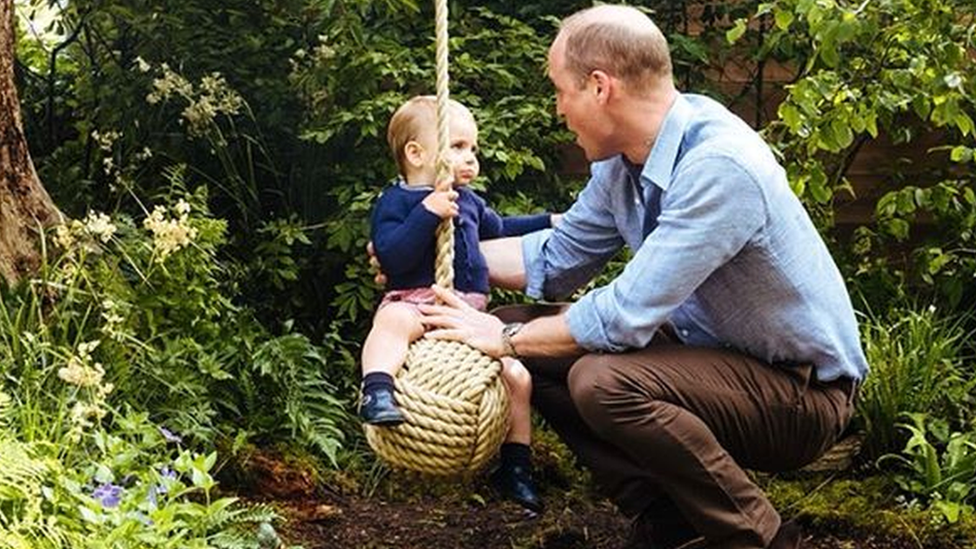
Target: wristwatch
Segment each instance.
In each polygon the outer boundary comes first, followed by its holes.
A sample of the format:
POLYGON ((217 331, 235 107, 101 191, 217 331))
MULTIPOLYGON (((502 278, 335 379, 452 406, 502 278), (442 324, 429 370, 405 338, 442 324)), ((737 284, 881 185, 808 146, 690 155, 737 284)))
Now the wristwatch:
POLYGON ((520 322, 512 322, 504 325, 502 329, 501 335, 503 350, 503 356, 509 356, 515 358, 520 358, 515 348, 512 338, 523 328, 524 324, 520 322))

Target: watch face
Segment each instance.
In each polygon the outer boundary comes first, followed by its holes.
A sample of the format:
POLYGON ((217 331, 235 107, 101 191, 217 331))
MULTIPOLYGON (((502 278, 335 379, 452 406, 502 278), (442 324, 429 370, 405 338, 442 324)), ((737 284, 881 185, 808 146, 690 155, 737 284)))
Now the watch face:
POLYGON ((511 337, 518 333, 521 329, 524 323, 515 322, 504 325, 503 330, 503 334, 509 337, 511 337))

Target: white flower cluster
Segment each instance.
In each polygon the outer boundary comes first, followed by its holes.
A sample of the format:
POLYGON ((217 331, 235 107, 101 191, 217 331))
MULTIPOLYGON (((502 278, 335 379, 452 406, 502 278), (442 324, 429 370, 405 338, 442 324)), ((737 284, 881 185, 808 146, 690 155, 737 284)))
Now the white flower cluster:
POLYGON ((117 227, 108 215, 100 212, 90 211, 84 220, 73 220, 55 227, 55 243, 65 250, 70 252, 79 242, 88 249, 93 249, 92 243, 98 239, 103 243, 108 243, 117 231, 117 227))
POLYGON ((90 235, 100 240, 106 244, 116 232, 118 228, 111 222, 111 218, 105 213, 90 211, 83 223, 85 231, 90 235))
MULTIPOLYGON (((229 116, 237 114, 245 103, 238 93, 229 87, 225 79, 220 73, 214 72, 202 78, 197 88, 188 80, 165 64, 161 64, 162 76, 153 81, 153 90, 146 98, 149 103, 154 104, 178 95, 189 103, 182 113, 183 119, 187 124, 190 134, 196 136, 205 134, 219 114, 229 116)), ((138 59, 142 71, 144 63, 148 70, 148 65, 144 60, 138 59)))
POLYGON ((107 410, 103 406, 104 402, 95 401, 93 402, 85 402, 79 401, 75 403, 70 412, 70 420, 73 426, 68 435, 70 440, 79 441, 82 430, 92 427, 95 421, 99 421, 107 414, 107 410))
POLYGON ((101 420, 107 414, 106 403, 106 398, 115 389, 113 384, 103 382, 105 372, 102 364, 93 360, 91 353, 100 343, 99 339, 81 343, 75 353, 69 358, 67 366, 58 369, 58 377, 68 383, 87 390, 88 399, 80 399, 75 402, 70 412, 70 421, 72 426, 68 434, 69 439, 73 441, 79 440, 83 431, 93 426, 95 421, 101 420))
POLYGON ((107 324, 113 325, 122 323, 125 319, 119 313, 120 307, 117 303, 110 299, 107 299, 102 302, 102 311, 101 315, 107 324))
POLYGON ((100 149, 107 152, 111 151, 115 143, 121 136, 120 132, 113 130, 111 130, 101 133, 97 130, 92 130, 92 137, 98 145, 100 149))
POLYGON ((155 104, 170 98, 172 95, 178 95, 188 100, 192 100, 193 94, 193 87, 191 83, 181 75, 175 72, 166 63, 162 63, 161 68, 163 74, 161 78, 156 78, 153 83, 154 90, 146 97, 147 102, 151 104, 155 104))
POLYGON ((104 369, 100 363, 92 361, 91 352, 99 345, 100 341, 96 340, 88 342, 84 342, 79 345, 77 353, 69 358, 67 366, 58 369, 58 377, 68 383, 81 387, 95 387, 100 385, 104 376, 104 369))
POLYGON ((243 100, 237 92, 229 88, 224 78, 218 73, 212 73, 201 80, 200 93, 195 102, 191 101, 182 113, 184 118, 189 124, 190 133, 194 135, 203 135, 218 114, 230 116, 238 113, 243 105, 243 100))
POLYGON ((111 299, 106 299, 101 304, 102 308, 101 317, 104 322, 100 329, 107 336, 117 341, 122 341, 126 339, 127 333, 124 329, 125 318, 123 315, 125 306, 111 299))
POLYGON ((167 209, 163 206, 156 206, 151 214, 143 221, 143 225, 153 233, 154 245, 154 253, 158 254, 159 261, 163 260, 172 253, 189 245, 197 234, 197 229, 189 224, 190 205, 181 198, 173 208, 177 217, 167 218, 167 209))

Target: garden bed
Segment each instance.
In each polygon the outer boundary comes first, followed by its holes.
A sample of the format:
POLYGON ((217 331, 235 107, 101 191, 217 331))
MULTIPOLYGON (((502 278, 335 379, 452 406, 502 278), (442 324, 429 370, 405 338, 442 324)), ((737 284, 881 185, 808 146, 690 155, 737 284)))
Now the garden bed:
MULTIPOLYGON (((280 506, 288 522, 281 527, 282 538, 288 544, 300 545, 307 549, 371 549, 375 548, 420 549, 462 548, 615 549, 623 546, 629 531, 629 522, 604 501, 568 501, 549 495, 550 509, 541 516, 532 518, 513 505, 491 499, 480 505, 474 501, 460 502, 453 498, 425 498, 408 501, 389 501, 379 498, 345 497, 282 502, 280 506)), ((846 532, 823 526, 816 526, 804 522, 804 549, 916 549, 921 546, 906 540, 857 532, 846 532)))

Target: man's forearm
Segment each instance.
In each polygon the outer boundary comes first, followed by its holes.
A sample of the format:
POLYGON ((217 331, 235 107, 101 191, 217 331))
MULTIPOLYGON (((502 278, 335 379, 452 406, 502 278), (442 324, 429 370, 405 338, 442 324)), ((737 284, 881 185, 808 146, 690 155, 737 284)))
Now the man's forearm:
POLYGON ((492 286, 512 290, 524 290, 526 283, 525 271, 521 246, 521 237, 508 237, 484 241, 480 242, 480 248, 486 260, 489 271, 489 278, 492 286))
POLYGON ((523 327, 511 340, 512 345, 518 356, 531 357, 562 357, 580 355, 587 351, 578 345, 571 334, 564 314, 540 317, 526 323, 523 327))

